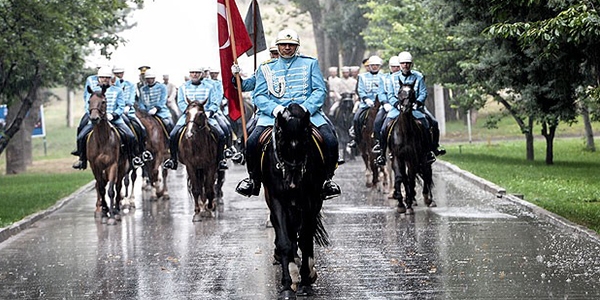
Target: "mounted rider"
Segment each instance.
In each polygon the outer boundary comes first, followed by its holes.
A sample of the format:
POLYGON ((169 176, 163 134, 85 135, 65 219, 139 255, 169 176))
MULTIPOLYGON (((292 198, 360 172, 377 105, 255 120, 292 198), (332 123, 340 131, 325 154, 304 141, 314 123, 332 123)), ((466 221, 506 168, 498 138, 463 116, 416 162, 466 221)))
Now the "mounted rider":
POLYGON ((413 61, 412 56, 409 52, 402 52, 397 55, 400 63, 400 70, 392 74, 390 80, 388 81, 389 99, 392 109, 388 112, 387 117, 382 128, 380 137, 381 153, 376 159, 376 163, 380 165, 385 165, 386 159, 387 137, 385 133, 390 123, 399 116, 400 112, 397 108, 398 102, 398 93, 401 87, 400 82, 404 84, 414 84, 414 88, 417 102, 417 109, 413 110, 413 117, 423 124, 432 134, 432 140, 429 142, 431 151, 427 153, 427 159, 429 163, 435 162, 436 156, 445 154, 447 152, 443 149, 439 149, 439 129, 437 121, 425 107, 424 103, 427 98, 427 90, 423 75, 417 71, 411 70, 413 61))
POLYGON ((258 195, 260 191, 261 178, 260 151, 259 138, 267 128, 274 125, 275 117, 285 109, 291 103, 298 103, 311 114, 311 123, 318 129, 324 140, 324 155, 327 179, 322 188, 322 193, 326 199, 339 195, 341 191, 338 185, 331 180, 337 167, 338 155, 338 141, 332 127, 327 121, 322 109, 327 96, 327 89, 316 59, 298 54, 300 40, 296 31, 286 28, 278 33, 276 43, 280 55, 278 59, 264 62, 256 72, 256 86, 253 93, 253 101, 257 108, 258 124, 250 135, 246 145, 247 165, 249 177, 242 180, 236 188, 236 192, 246 196, 258 195))
POLYGON ((400 62, 398 56, 393 56, 389 58, 388 64, 390 72, 386 74, 382 74, 381 80, 382 79, 378 95, 379 99, 382 104, 378 112, 374 121, 373 133, 376 140, 376 146, 375 144, 371 152, 375 153, 380 154, 381 150, 380 141, 381 130, 382 126, 387 114, 392 108, 392 106, 389 102, 390 95, 389 84, 392 78, 391 74, 392 74, 400 70, 400 62))
MULTIPOLYGON (((215 117, 219 108, 221 101, 213 83, 208 80, 204 79, 204 68, 200 67, 194 67, 189 69, 190 80, 184 83, 178 90, 178 97, 177 95, 179 109, 185 113, 188 105, 188 101, 206 101, 204 108, 205 113, 208 117, 208 120, 211 131, 217 135, 218 145, 218 152, 219 168, 226 168, 227 166, 224 160, 223 150, 225 145, 225 134, 219 125, 215 117)), ((164 162, 163 166, 166 168, 176 170, 178 165, 178 139, 181 129, 185 126, 186 114, 182 114, 175 126, 170 133, 170 149, 171 157, 164 162)))
POLYGON ((359 134, 362 123, 361 116, 370 108, 374 106, 375 102, 378 98, 379 87, 380 87, 382 80, 382 74, 379 72, 383 61, 379 56, 373 55, 365 63, 367 71, 358 75, 358 82, 357 91, 360 101, 358 109, 355 114, 353 120, 353 126, 350 130, 352 139, 348 144, 348 147, 355 148, 360 141, 361 135, 359 134))
POLYGON ((167 89, 164 84, 156 81, 156 74, 151 71, 146 71, 144 75, 146 85, 141 87, 140 92, 140 96, 137 103, 138 105, 138 109, 158 118, 161 122, 166 132, 170 132, 173 127, 173 123, 171 113, 167 106, 167 89))
MULTIPOLYGON (((113 75, 111 67, 102 67, 98 70, 96 82, 92 81, 86 82, 85 91, 88 91, 88 88, 95 92, 105 89, 106 105, 106 117, 110 123, 116 127, 123 138, 127 152, 132 160, 133 167, 139 167, 143 165, 143 161, 139 156, 140 154, 139 149, 136 145, 134 134, 121 118, 125 104, 123 96, 123 90, 119 87, 110 83, 113 75)), ((83 127, 77 138, 77 151, 79 154, 79 160, 73 166, 74 169, 87 169, 86 144, 87 142, 86 137, 93 130, 93 125, 88 117, 88 121, 83 127)), ((84 94, 87 96, 85 106, 87 113, 89 110, 89 100, 92 94, 88 92, 84 94)))
POLYGON ((147 136, 147 132, 145 127, 138 118, 135 113, 136 108, 135 107, 136 87, 134 83, 124 79, 124 68, 116 65, 112 70, 113 74, 115 77, 115 85, 123 90, 123 96, 125 104, 123 116, 124 116, 123 120, 132 130, 135 135, 140 154, 141 152, 143 161, 148 161, 153 159, 152 154, 148 151, 145 150, 145 145, 147 136))

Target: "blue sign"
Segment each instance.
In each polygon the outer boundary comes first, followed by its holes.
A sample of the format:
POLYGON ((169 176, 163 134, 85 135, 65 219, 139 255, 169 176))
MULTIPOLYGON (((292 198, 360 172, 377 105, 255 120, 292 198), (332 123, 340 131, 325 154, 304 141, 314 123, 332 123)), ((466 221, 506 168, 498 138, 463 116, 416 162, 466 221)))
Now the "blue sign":
MULTIPOLYGON (((34 127, 32 134, 32 137, 45 137, 45 127, 43 105, 42 107, 41 105, 38 119, 35 124, 34 127)), ((4 130, 6 125, 6 119, 8 112, 8 110, 7 105, 0 105, 0 130, 4 130)))

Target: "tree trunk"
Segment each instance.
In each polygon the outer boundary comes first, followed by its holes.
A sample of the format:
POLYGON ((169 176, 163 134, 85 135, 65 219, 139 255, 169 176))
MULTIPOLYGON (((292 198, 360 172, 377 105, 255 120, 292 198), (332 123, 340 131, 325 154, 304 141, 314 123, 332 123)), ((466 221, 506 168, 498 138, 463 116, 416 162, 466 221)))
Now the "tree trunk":
POLYGON ((74 99, 74 93, 73 89, 69 88, 68 87, 66 93, 67 111, 66 118, 67 128, 72 128, 74 125, 73 103, 74 99))
POLYGON ((529 117, 528 122, 528 128, 522 128, 523 133, 524 132, 526 139, 526 159, 530 161, 534 161, 534 146, 533 125, 534 121, 533 117, 529 117))
POLYGON ((588 108, 585 104, 580 107, 582 112, 581 114, 583 119, 585 131, 586 145, 586 149, 590 151, 595 152, 595 147, 594 136, 590 118, 588 108))
MULTIPOLYGON (((12 138, 6 148, 6 174, 15 174, 24 173, 29 165, 33 164, 32 147, 32 133, 35 126, 40 117, 39 113, 43 100, 42 98, 43 92, 40 88, 34 95, 34 100, 28 113, 22 122, 20 128, 12 138)), ((21 106, 26 105, 22 102, 11 106, 7 120, 14 121, 18 114, 21 106)))
POLYGON ((547 165, 552 165, 553 163, 553 141, 557 127, 558 122, 554 122, 554 123, 548 125, 548 123, 547 122, 543 122, 542 127, 542 135, 545 137, 546 141, 546 157, 545 161, 547 165))

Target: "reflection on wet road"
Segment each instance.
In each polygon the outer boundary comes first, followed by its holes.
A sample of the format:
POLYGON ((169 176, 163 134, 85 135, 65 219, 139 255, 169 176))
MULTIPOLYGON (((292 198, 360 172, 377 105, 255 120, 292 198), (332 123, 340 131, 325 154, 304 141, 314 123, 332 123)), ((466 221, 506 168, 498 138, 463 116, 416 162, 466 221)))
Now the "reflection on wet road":
MULTIPOLYGON (((384 194, 365 188, 362 163, 350 162, 340 167, 335 179, 343 188, 343 196, 324 204, 325 225, 333 242, 329 248, 316 248, 318 277, 315 287, 316 295, 311 299, 600 299, 600 245, 597 240, 562 227, 531 211, 480 189, 444 168, 436 166, 434 193, 438 208, 427 209, 420 198, 413 217, 395 213, 395 203, 384 194)), ((228 172, 224 190, 225 196, 216 218, 192 224, 193 206, 185 188, 185 178, 180 171, 169 176, 171 200, 150 201, 141 199, 141 190, 137 196, 137 208, 117 226, 101 225, 93 219, 94 191, 87 192, 30 228, 0 244, 0 299, 276 299, 279 283, 279 266, 272 266, 273 230, 265 227, 267 209, 262 197, 246 198, 233 193, 235 185, 246 173, 243 167, 233 166, 228 172)))

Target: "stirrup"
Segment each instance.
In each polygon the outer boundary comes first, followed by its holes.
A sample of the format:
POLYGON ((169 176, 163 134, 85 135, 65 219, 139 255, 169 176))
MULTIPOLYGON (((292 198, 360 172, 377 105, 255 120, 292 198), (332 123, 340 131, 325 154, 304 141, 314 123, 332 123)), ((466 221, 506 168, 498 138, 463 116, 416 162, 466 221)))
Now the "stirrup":
POLYGON ((151 152, 147 150, 145 150, 144 152, 143 150, 142 157, 143 161, 149 161, 153 159, 153 156, 151 152))
POLYGON ((167 159, 163 164, 163 168, 175 170, 177 169, 177 162, 175 160, 171 159, 167 159))
POLYGON ((375 164, 377 164, 379 166, 385 166, 386 164, 386 159, 384 155, 379 155, 375 160, 375 164))
POLYGON ((426 157, 428 165, 429 164, 433 164, 436 160, 436 159, 435 155, 433 151, 429 151, 431 152, 428 152, 426 157))
POLYGON ((357 144, 355 140, 352 140, 346 145, 351 148, 356 148, 357 146, 357 144))
POLYGON ((445 155, 447 153, 445 149, 441 148, 435 148, 434 150, 434 154, 437 156, 445 155))
POLYGON ((379 143, 377 143, 372 149, 372 153, 379 154, 381 153, 381 147, 379 143))
POLYGON ((226 160, 221 160, 219 163, 219 170, 225 170, 229 169, 227 165, 227 164, 226 160))
POLYGON ((322 189, 322 196, 323 200, 328 200, 336 197, 340 195, 341 193, 341 189, 338 184, 329 179, 324 182, 322 189))
POLYGON ((227 159, 232 158, 234 154, 234 152, 229 148, 228 148, 223 151, 224 158, 225 157, 227 159))
POLYGON ((138 168, 144 165, 144 164, 143 160, 139 157, 138 158, 137 156, 132 159, 132 163, 134 168, 138 168))
POLYGON ((260 193, 260 183, 256 184, 255 185, 255 181, 249 178, 245 178, 237 184, 236 188, 236 192, 241 195, 248 197, 253 196, 258 196, 260 193))
POLYGON ((85 170, 87 167, 87 162, 84 160, 79 160, 72 165, 72 166, 74 169, 85 170))
POLYGON ((242 153, 238 152, 234 154, 231 159, 234 163, 239 164, 241 164, 242 163, 244 159, 244 155, 242 153))

